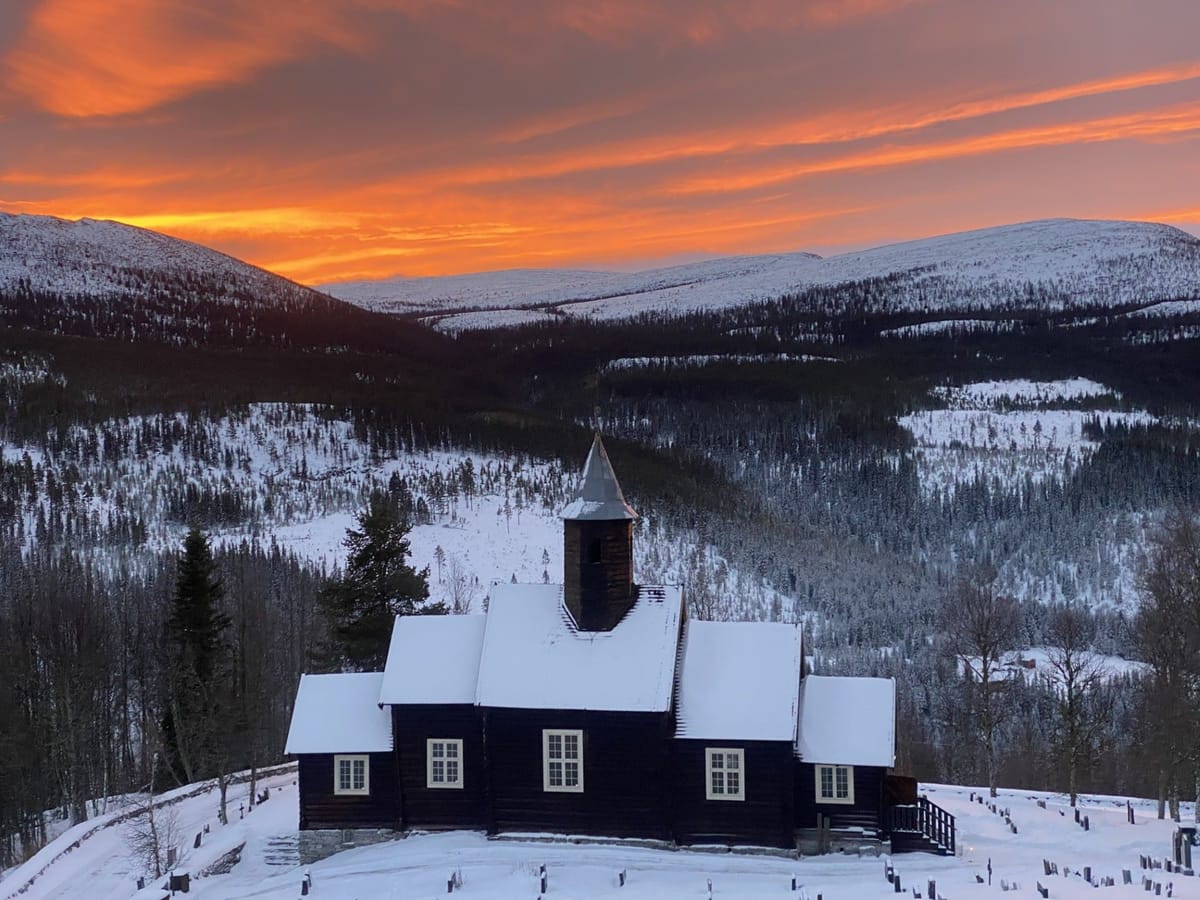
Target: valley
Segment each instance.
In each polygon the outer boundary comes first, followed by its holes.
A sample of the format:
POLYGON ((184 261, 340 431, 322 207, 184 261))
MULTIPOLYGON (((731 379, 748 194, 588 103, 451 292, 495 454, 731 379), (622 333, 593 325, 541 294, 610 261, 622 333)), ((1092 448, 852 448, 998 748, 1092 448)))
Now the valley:
MULTIPOLYGON (((16 652, 0 665, 0 678, 43 700, 60 677, 81 688, 109 657, 124 658, 159 639, 181 540, 192 524, 209 535, 244 645, 259 655, 257 727, 246 753, 264 765, 279 760, 289 710, 277 701, 320 656, 314 606, 323 582, 344 563, 343 535, 373 493, 384 492, 411 521, 412 562, 428 570, 431 599, 481 610, 492 582, 558 580, 563 557, 557 514, 573 486, 593 429, 601 429, 637 512, 637 577, 682 584, 696 618, 801 621, 814 672, 893 676, 899 684, 899 767, 924 779, 970 783, 982 777, 972 722, 943 625, 962 579, 979 579, 1021 603, 1015 651, 1051 645, 1053 612, 1067 603, 1088 610, 1089 645, 1107 658, 1135 661, 1107 683, 1099 754, 1082 775, 1085 790, 1152 795, 1159 786, 1142 762, 1136 617, 1144 599, 1141 576, 1165 515, 1199 503, 1200 242, 1160 225, 1048 221, 822 259, 806 254, 720 260, 646 273, 505 273, 312 290, 124 226, 7 221, 0 264, 0 635, 16 652), (67 616, 93 622, 96 645, 73 661, 53 643, 67 616)), ((161 672, 156 655, 89 688, 97 713, 21 796, 0 792, 0 827, 37 841, 29 810, 53 807, 64 772, 80 797, 145 781, 144 756, 161 672)), ((1049 676, 1012 683, 1001 783, 1061 790, 1055 689, 1049 676)), ((48 724, 29 722, 13 740, 41 747, 48 724)), ((28 777, 6 769, 0 783, 28 777)))

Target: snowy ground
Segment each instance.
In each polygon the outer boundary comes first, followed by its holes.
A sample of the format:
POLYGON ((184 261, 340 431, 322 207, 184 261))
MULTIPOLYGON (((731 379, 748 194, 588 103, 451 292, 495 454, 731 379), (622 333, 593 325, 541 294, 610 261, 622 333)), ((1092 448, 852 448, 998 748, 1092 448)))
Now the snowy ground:
POLYGON ((735 363, 740 364, 753 364, 799 362, 839 362, 838 358, 805 354, 774 353, 776 354, 732 354, 642 357, 627 357, 611 360, 602 367, 602 371, 657 367, 695 368, 715 364, 735 363))
MULTIPOLYGON (((1008 654, 992 672, 989 680, 994 682, 1020 677, 1029 682, 1043 681, 1055 685, 1061 685, 1063 679, 1052 663, 1054 650, 1046 647, 1031 647, 1008 654)), ((1086 651, 1080 651, 1076 662, 1094 670, 1100 679, 1107 681, 1119 679, 1134 675, 1145 675, 1149 670, 1148 664, 1118 656, 1086 651)), ((975 680, 979 679, 981 661, 979 657, 970 657, 957 661, 958 672, 964 674, 968 660, 975 680)))
POLYGON ((1110 399, 1114 405, 1121 395, 1100 383, 1079 377, 1041 382, 1025 380, 991 381, 935 389, 934 394, 947 408, 927 409, 901 417, 897 422, 912 434, 917 446, 916 457, 921 485, 926 492, 952 492, 959 484, 972 482, 977 476, 1009 486, 1028 480, 1036 484, 1048 478, 1059 478, 1086 459, 1100 445, 1086 434, 1085 424, 1096 419, 1105 424, 1146 425, 1157 420, 1144 411, 1056 409, 1083 400, 1110 399))
MULTIPOLYGON (((804 896, 789 890, 794 876, 810 899, 853 900, 895 896, 894 887, 883 878, 884 860, 869 856, 829 856, 796 860, 767 856, 691 851, 667 851, 612 844, 491 840, 473 831, 423 835, 342 853, 306 868, 298 866, 279 848, 295 841, 298 800, 292 772, 270 778, 271 799, 240 820, 236 809, 246 798, 245 785, 232 792, 233 817, 228 827, 217 824, 215 790, 182 801, 175 806, 186 855, 180 867, 193 875, 191 895, 203 900, 294 900, 305 872, 312 874, 312 897, 333 900, 425 900, 446 894, 446 880, 455 870, 463 873, 462 897, 489 900, 538 897, 537 868, 547 865, 550 898, 645 900, 706 897, 711 878, 714 898, 751 900, 804 896), (195 876, 242 843, 241 859, 227 875, 195 876), (207 825, 212 830, 199 849, 192 849, 193 836, 207 825), (618 887, 619 871, 627 872, 627 886, 618 887)), ((1143 897, 1139 855, 1162 859, 1169 854, 1174 823, 1155 820, 1150 801, 1134 800, 1136 824, 1127 824, 1124 798, 1090 797, 1081 800, 1081 812, 1089 817, 1090 831, 1076 825, 1064 796, 1003 789, 995 802, 1002 813, 1007 807, 1017 833, 984 805, 970 800, 971 788, 929 784, 923 787, 930 799, 957 817, 960 854, 956 859, 909 853, 892 858, 906 895, 936 879, 938 895, 953 898, 999 895, 1002 881, 1020 886, 1011 896, 1032 899, 1040 881, 1055 899, 1143 897), (1082 880, 1083 867, 1091 867, 1094 880, 1113 877, 1117 886, 1096 890, 1082 880), (1044 876, 1045 859, 1057 864, 1060 875, 1044 876), (1122 869, 1130 870, 1134 884, 1122 886, 1122 869), (993 887, 986 885, 990 863, 993 887)), ((157 882, 138 894, 135 879, 144 872, 126 848, 123 825, 103 826, 111 816, 79 825, 0 881, 0 899, 39 898, 102 900, 158 897, 157 882)), ((1179 898, 1200 898, 1200 879, 1153 869, 1149 875, 1179 898)), ((1193 816, 1189 805, 1184 811, 1185 823, 1193 816)))

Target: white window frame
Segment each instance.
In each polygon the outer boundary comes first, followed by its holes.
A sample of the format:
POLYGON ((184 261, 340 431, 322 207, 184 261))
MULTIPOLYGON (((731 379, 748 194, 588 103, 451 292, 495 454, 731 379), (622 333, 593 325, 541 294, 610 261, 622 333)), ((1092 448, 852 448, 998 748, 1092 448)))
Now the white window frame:
POLYGON ((452 738, 428 738, 427 743, 427 788, 434 789, 463 789, 463 740, 452 738), (440 760, 444 763, 452 758, 457 766, 456 777, 452 780, 445 776, 445 765, 443 765, 443 777, 441 781, 435 780, 435 762, 440 760), (435 747, 440 745, 442 749, 442 757, 435 756, 435 747), (454 755, 448 755, 446 751, 450 748, 454 748, 454 755))
POLYGON ((370 792, 370 762, 369 755, 363 754, 343 754, 334 756, 333 768, 334 788, 334 794, 340 796, 368 796, 370 792), (353 771, 355 762, 361 762, 363 769, 363 783, 360 789, 353 786, 353 771), (349 763, 351 776, 351 786, 344 787, 341 780, 341 767, 343 762, 349 763))
POLYGON ((544 729, 542 733, 543 765, 543 790, 547 792, 584 793, 584 760, 583 731, 576 729, 544 729), (577 763, 577 782, 573 784, 566 784, 567 766, 571 763, 577 763), (552 784, 551 774, 554 763, 562 765, 562 784, 552 784), (561 756, 551 757, 551 743, 554 738, 559 739, 563 748, 561 756), (574 758, 566 755, 567 742, 571 739, 575 740, 576 754, 574 758))
POLYGON ((715 747, 705 747, 705 783, 707 800, 732 801, 745 801, 745 757, 743 748, 715 747), (728 772, 737 772, 737 790, 729 791, 728 772), (714 774, 719 775, 721 784, 719 791, 714 782, 714 774), (729 765, 732 760, 735 765, 729 765))
POLYGON ((815 799, 818 804, 836 804, 851 805, 855 802, 854 795, 854 767, 846 765, 818 764, 815 768, 815 799), (841 797, 837 796, 837 782, 839 770, 845 773, 847 791, 845 796, 841 797), (833 788, 833 795, 827 795, 824 791, 822 780, 822 774, 826 771, 830 772, 831 784, 833 788))

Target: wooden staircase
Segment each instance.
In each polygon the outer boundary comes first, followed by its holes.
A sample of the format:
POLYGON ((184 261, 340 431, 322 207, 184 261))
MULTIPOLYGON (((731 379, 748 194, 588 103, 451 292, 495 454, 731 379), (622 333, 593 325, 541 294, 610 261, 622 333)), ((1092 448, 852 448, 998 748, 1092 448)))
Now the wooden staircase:
POLYGON ((955 855, 955 817, 922 796, 913 804, 896 805, 885 807, 884 814, 885 830, 890 834, 892 853, 911 852, 924 852, 945 856, 955 855))

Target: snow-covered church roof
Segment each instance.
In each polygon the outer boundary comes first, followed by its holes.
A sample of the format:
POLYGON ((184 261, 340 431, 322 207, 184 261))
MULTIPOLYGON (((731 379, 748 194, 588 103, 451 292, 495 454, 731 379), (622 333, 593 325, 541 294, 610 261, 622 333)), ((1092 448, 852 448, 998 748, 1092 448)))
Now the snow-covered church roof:
POLYGON ((661 712, 670 709, 680 628, 681 590, 675 586, 660 587, 640 586, 634 606, 610 632, 577 631, 563 605, 561 585, 496 585, 492 589, 479 669, 476 702, 482 707, 661 712))
POLYGON ((895 681, 889 678, 809 676, 803 679, 801 687, 799 727, 796 748, 798 756, 806 762, 817 763, 892 767, 895 761, 895 681))
POLYGON ((396 617, 378 702, 388 704, 473 704, 475 699, 483 637, 487 619, 486 615, 414 615, 396 617))
POLYGON ((393 749, 393 740, 390 711, 379 706, 379 695, 384 673, 349 673, 345 674, 302 675, 298 690, 285 749, 288 754, 353 753, 387 752, 393 749))
POLYGON ((586 461, 580 487, 577 497, 562 510, 561 518, 571 520, 631 520, 637 518, 637 514, 625 499, 599 434, 597 432, 586 461))
POLYGON ((796 735, 801 671, 801 631, 796 625, 778 623, 688 621, 680 670, 676 737, 687 739, 793 741, 796 735))

